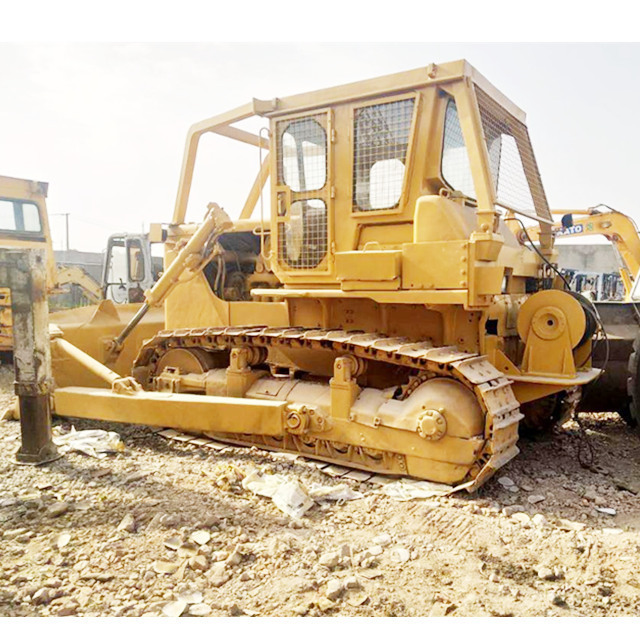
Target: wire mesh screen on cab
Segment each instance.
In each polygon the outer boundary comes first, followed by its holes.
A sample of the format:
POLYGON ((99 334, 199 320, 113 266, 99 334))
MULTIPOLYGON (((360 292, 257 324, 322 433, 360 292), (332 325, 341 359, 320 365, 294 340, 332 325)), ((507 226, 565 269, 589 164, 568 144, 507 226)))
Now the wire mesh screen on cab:
POLYGON ((490 168, 494 183, 498 204, 517 212, 535 214, 541 217, 550 218, 548 205, 526 125, 508 112, 478 87, 475 87, 486 145, 488 151, 490 168))

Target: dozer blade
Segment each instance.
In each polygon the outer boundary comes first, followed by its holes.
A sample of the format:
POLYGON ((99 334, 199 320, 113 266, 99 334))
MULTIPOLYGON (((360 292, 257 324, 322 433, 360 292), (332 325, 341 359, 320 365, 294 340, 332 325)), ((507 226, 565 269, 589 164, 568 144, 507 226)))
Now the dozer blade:
POLYGON ((579 405, 579 410, 589 412, 619 412, 625 419, 629 419, 629 409, 630 397, 628 389, 628 380, 630 376, 629 364, 634 342, 640 332, 638 316, 633 303, 625 302, 602 301, 595 304, 607 334, 608 342, 608 358, 607 354, 607 345, 603 342, 598 343, 594 349, 593 366, 604 369, 602 375, 594 382, 584 388, 583 397, 579 405))

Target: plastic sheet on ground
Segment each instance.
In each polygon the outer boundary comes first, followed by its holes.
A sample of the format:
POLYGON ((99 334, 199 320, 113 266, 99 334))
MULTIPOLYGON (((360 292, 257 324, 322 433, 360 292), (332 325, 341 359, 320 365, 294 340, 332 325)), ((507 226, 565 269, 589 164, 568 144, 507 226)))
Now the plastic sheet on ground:
POLYGON ((451 494, 455 489, 449 485, 430 482, 423 480, 415 480, 408 478, 404 478, 397 480, 390 480, 374 491, 380 493, 399 501, 408 501, 416 499, 423 499, 451 494))
POLYGON ((352 489, 345 484, 341 484, 330 486, 324 485, 317 483, 313 483, 309 490, 309 495, 317 502, 330 502, 328 501, 343 502, 358 499, 365 497, 363 493, 352 489))
POLYGON ((337 501, 343 501, 361 498, 364 494, 352 490, 344 484, 332 486, 326 486, 318 484, 313 484, 309 492, 297 479, 278 474, 264 474, 254 471, 244 478, 242 486, 253 493, 271 498, 275 506, 288 515, 294 518, 301 518, 316 502, 337 501))
POLYGON ((72 425, 70 432, 62 432, 58 430, 54 430, 53 441, 60 453, 65 453, 69 451, 77 451, 92 457, 100 459, 105 457, 110 453, 115 453, 124 452, 125 448, 124 444, 117 433, 97 429, 77 431, 72 425))

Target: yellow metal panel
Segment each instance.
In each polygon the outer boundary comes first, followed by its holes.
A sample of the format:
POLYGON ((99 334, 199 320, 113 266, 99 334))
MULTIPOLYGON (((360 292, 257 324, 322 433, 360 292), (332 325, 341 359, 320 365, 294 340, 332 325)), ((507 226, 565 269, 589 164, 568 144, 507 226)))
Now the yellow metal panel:
POLYGON ((467 254, 467 243, 463 241, 449 241, 445 242, 435 242, 408 244, 403 247, 402 280, 402 286, 406 289, 451 289, 466 288, 468 279, 467 273, 468 267, 466 258, 467 254))
POLYGON ((283 431, 283 413, 286 403, 281 401, 251 400, 233 398, 152 392, 140 392, 130 395, 118 395, 109 390, 83 387, 67 387, 54 391, 55 414, 63 416, 94 419, 113 422, 164 426, 186 431, 204 432, 217 430, 232 433, 250 433, 268 435, 280 435, 283 431))
POLYGON ((348 252, 335 253, 336 272, 338 280, 373 281, 388 281, 395 280, 400 275, 401 251, 352 251, 348 252))
POLYGON ((492 265, 488 266, 481 264, 477 264, 476 268, 475 279, 476 293, 479 295, 496 295, 501 293, 503 279, 504 277, 504 268, 499 266, 492 265))

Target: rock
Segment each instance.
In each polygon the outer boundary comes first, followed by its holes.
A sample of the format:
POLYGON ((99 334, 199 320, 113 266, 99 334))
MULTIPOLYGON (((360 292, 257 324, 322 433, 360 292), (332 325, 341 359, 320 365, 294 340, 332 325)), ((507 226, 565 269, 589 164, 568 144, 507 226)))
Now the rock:
POLYGON ((374 557, 381 555, 383 553, 383 549, 381 545, 376 545, 367 549, 367 553, 371 556, 374 557))
POLYGON ((180 617, 187 607, 187 603, 184 601, 179 599, 163 606, 162 611, 163 615, 167 617, 180 617))
POLYGON ((193 604, 189 607, 188 614, 192 616, 198 617, 202 617, 210 615, 211 611, 211 607, 204 603, 199 603, 197 604, 193 604))
POLYGON ((227 551, 223 550, 218 550, 220 551, 213 552, 211 555, 211 560, 214 562, 220 562, 225 560, 228 558, 229 554, 227 551))
POLYGON ((174 537, 169 538, 164 541, 164 546, 169 549, 175 551, 181 546, 183 542, 181 537, 176 536, 172 536, 174 537))
POLYGON ((526 527, 531 525, 531 520, 528 514, 523 512, 514 513, 511 517, 511 519, 521 524, 526 527))
POLYGON ((180 523, 180 517, 176 514, 165 514, 161 516, 160 521, 163 527, 168 528, 172 528, 177 527, 180 523))
POLYGON ((240 552, 238 545, 228 557, 225 563, 230 566, 238 566, 242 562, 243 556, 240 552))
POLYGON ((336 600, 341 594, 344 588, 341 580, 337 579, 332 579, 327 582, 326 597, 332 600, 336 600))
POLYGON ((551 581, 556 579, 556 575, 554 571, 550 568, 545 566, 541 566, 537 568, 537 572, 538 578, 551 581))
POLYGON ((553 591, 549 592, 547 597, 548 597, 549 602, 556 606, 562 606, 566 605, 566 603, 563 597, 559 594, 553 591))
POLYGON ((493 572, 494 573, 491 573, 489 577, 489 581, 495 583, 499 582, 499 577, 497 573, 493 572))
POLYGON ((160 526, 162 517, 162 513, 156 513, 152 518, 147 525, 147 530, 152 531, 157 530, 160 526))
POLYGON ((225 562, 214 562, 206 575, 209 579, 210 584, 214 587, 219 587, 225 584, 231 577, 230 573, 228 573, 225 562))
POLYGON ((437 601, 433 605, 429 614, 430 617, 442 617, 446 616, 450 613, 456 608, 454 604, 437 601))
POLYGON ((361 606, 365 604, 369 600, 369 596, 365 593, 351 593, 348 598, 348 603, 352 606, 361 606))
POLYGON ((25 534, 28 530, 25 528, 18 528, 14 529, 9 529, 4 531, 3 536, 6 539, 14 539, 21 535, 25 534))
POLYGON ((517 493, 520 491, 519 487, 515 486, 512 486, 506 487, 507 490, 512 493, 517 493))
POLYGON ((296 606, 292 609, 292 613, 297 616, 305 616, 309 611, 309 605, 305 604, 300 605, 296 606))
POLYGON ((70 505, 66 502, 57 502, 50 506, 47 510, 46 515, 50 517, 58 517, 65 514, 69 509, 70 505))
POLYGON ((117 528, 118 531, 125 531, 130 533, 134 533, 136 529, 135 521, 132 514, 126 514, 121 521, 117 528))
POLYGON ((376 569, 365 569, 359 572, 359 574, 362 577, 369 580, 378 578, 383 575, 381 571, 376 569))
POLYGON ((211 538, 211 533, 206 530, 202 529, 193 532, 190 537, 193 542, 200 546, 207 544, 211 538))
POLYGON ((195 591, 193 592, 186 592, 179 594, 178 599, 179 599, 190 605, 194 605, 199 604, 203 602, 203 596, 202 592, 195 591))
POLYGON ((373 538, 373 542, 375 545, 384 547, 388 546, 392 543, 392 539, 391 534, 385 533, 377 536, 373 538))
POLYGON ((245 582, 253 580, 256 577, 254 572, 252 571, 245 571, 239 575, 239 580, 245 582))
POLYGON ((80 606, 78 602, 74 600, 70 600, 70 601, 63 603, 61 607, 56 610, 56 615, 61 616, 74 616, 80 606))
POLYGON ((131 482, 135 482, 148 476, 150 472, 138 470, 128 474, 128 475, 123 478, 122 483, 125 484, 131 482))
POLYGON ((324 613, 335 607, 336 603, 326 597, 320 597, 314 603, 319 610, 324 613))
POLYGON ((206 557, 202 555, 197 555, 189 559, 189 566, 193 569, 199 571, 205 571, 208 566, 208 561, 206 557))
POLYGON ((339 550, 339 554, 342 559, 347 558, 351 558, 352 552, 351 546, 348 544, 343 544, 339 550))
POLYGON ((500 484, 504 487, 509 487, 516 486, 514 482, 511 478, 504 476, 497 478, 498 483, 500 484))
POLYGON ((183 558, 191 558, 198 554, 198 550, 197 546, 192 543, 184 543, 177 549, 177 553, 178 557, 183 558))
POLYGON ((538 513, 533 516, 531 520, 532 520, 533 524, 538 527, 545 527, 549 525, 549 522, 546 517, 542 514, 538 513))
POLYGON ((44 585, 46 587, 48 587, 53 589, 57 589, 61 587, 62 585, 62 581, 58 578, 54 578, 47 579, 44 585))
POLYGON ((403 563, 409 561, 411 555, 409 550, 403 547, 398 547, 391 548, 391 556, 393 560, 398 563, 403 563))
POLYGON ((245 615, 245 613, 241 607, 235 603, 229 607, 229 615, 235 617, 241 616, 245 615))
POLYGON ((515 504, 517 505, 513 505, 505 506, 502 510, 502 514, 506 516, 510 516, 516 513, 525 511, 525 507, 519 504, 515 504))
POLYGON ((527 497, 528 502, 532 504, 536 504, 545 500, 545 496, 537 494, 533 494, 527 497))
POLYGON ((71 539, 71 535, 67 532, 63 532, 58 535, 55 545, 58 549, 62 549, 68 545, 71 539))
POLYGON ((351 577, 347 577, 344 581, 344 588, 347 589, 357 589, 361 588, 361 584, 356 576, 349 576, 351 577))
POLYGON ((44 587, 38 590, 33 594, 32 598, 32 602, 36 604, 48 604, 54 599, 55 595, 54 591, 48 588, 44 587))
POLYGON ((602 507, 598 507, 598 506, 594 508, 597 512, 612 516, 615 516, 617 512, 614 508, 602 507))
POLYGON ((157 560, 153 563, 152 567, 155 572, 159 574, 169 574, 173 573, 179 569, 180 565, 179 563, 162 560, 157 560))
POLYGON ((330 569, 334 569, 340 562, 340 557, 338 553, 334 552, 328 552, 322 554, 319 559, 317 563, 330 569))
POLYGON ((530 492, 534 490, 534 488, 532 485, 526 484, 523 483, 520 487, 523 491, 530 492))

